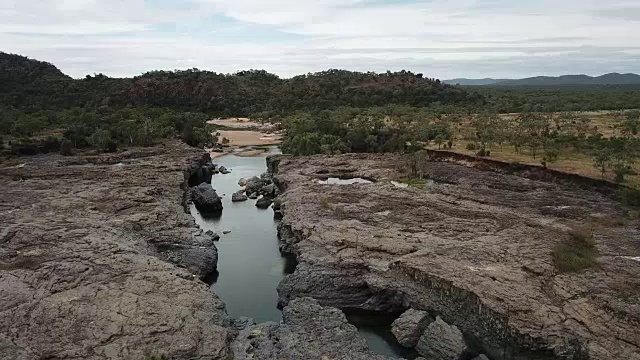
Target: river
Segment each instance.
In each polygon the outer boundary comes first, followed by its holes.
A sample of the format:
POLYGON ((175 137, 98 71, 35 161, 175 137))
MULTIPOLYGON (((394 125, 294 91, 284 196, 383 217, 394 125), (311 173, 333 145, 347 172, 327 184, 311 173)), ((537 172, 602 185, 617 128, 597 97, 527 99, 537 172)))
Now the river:
MULTIPOLYGON (((218 273, 209 279, 212 289, 225 302, 228 314, 234 318, 244 316, 252 318, 259 322, 272 321, 281 322, 281 313, 277 306, 277 286, 285 275, 294 272, 296 259, 284 257, 279 252, 276 228, 277 223, 270 208, 266 210, 260 210, 255 207, 255 199, 237 203, 231 202, 231 195, 240 189, 238 179, 257 176, 266 171, 266 156, 280 152, 277 147, 270 147, 267 153, 251 157, 242 157, 231 154, 217 158, 213 161, 230 169, 232 173, 225 175, 214 175, 212 185, 223 199, 224 210, 218 218, 203 217, 191 204, 191 213, 204 231, 211 230, 219 234, 222 238, 216 243, 219 252, 218 273)), ((359 331, 369 344, 372 351, 383 355, 399 357, 404 356, 410 357, 406 350, 399 346, 389 331, 390 320, 357 314, 348 314, 348 320, 357 327, 359 331)))

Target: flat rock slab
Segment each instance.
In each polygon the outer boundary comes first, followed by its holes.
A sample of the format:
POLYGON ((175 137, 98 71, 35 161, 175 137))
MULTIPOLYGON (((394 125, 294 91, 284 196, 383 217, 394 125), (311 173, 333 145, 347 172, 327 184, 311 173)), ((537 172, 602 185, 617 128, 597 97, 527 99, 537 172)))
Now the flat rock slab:
POLYGON ((223 358, 228 354, 227 339, 229 333, 224 305, 198 278, 215 265, 213 237, 196 228, 192 218, 185 211, 183 204, 189 168, 200 169, 199 151, 177 143, 168 143, 163 146, 130 150, 125 153, 66 157, 51 155, 24 158, 25 168, 0 168, 0 358, 26 360, 46 358, 67 359, 142 359, 148 355, 188 358, 223 358))
POLYGON ((298 263, 295 273, 286 277, 278 288, 281 304, 297 297, 312 296, 324 305, 381 311, 405 310, 407 304, 439 314, 465 333, 473 334, 493 360, 504 346, 504 333, 510 333, 509 350, 526 358, 530 351, 546 352, 551 360, 582 353, 599 360, 640 359, 640 265, 630 258, 640 257, 640 228, 637 219, 626 217, 614 194, 561 179, 528 178, 529 174, 510 173, 507 166, 495 169, 486 164, 452 159, 439 161, 419 160, 419 170, 435 184, 422 188, 398 188, 390 183, 410 176, 412 160, 407 154, 347 154, 335 156, 274 157, 270 160, 278 170, 274 182, 280 189, 283 218, 279 227, 281 249, 296 254, 298 263), (554 266, 551 254, 555 245, 570 238, 569 229, 587 225, 593 232, 599 254, 597 267, 576 273, 559 273, 554 266), (372 179, 372 184, 320 185, 317 180, 326 177, 372 179), (571 209, 558 212, 548 209, 571 209))

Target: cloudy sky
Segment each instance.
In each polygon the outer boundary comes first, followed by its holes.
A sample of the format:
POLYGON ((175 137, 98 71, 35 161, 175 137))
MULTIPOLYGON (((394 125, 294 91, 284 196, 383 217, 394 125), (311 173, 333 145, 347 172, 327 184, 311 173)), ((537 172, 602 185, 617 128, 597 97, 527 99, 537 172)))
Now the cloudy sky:
POLYGON ((111 76, 130 76, 154 69, 181 69, 194 67, 227 73, 243 69, 265 69, 285 77, 332 68, 366 71, 410 70, 441 79, 457 77, 519 77, 573 73, 596 75, 608 72, 640 72, 640 0, 382 0, 0 0, 0 51, 16 53, 53 63, 66 73, 75 77, 101 72, 111 76))

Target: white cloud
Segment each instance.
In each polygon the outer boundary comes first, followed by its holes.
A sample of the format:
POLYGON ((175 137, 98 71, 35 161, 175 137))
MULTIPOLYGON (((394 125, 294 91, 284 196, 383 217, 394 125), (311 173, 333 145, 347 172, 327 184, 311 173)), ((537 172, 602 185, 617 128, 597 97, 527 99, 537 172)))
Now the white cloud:
POLYGON ((582 72, 596 74, 612 71, 640 72, 636 57, 640 44, 640 5, 634 0, 611 0, 605 3, 593 0, 486 1, 474 0, 439 0, 410 2, 358 0, 48 0, 33 1, 0 0, 0 42, 4 51, 15 52, 52 62, 71 75, 79 77, 89 73, 102 72, 114 76, 132 76, 147 70, 198 67, 221 72, 229 72, 249 68, 263 68, 284 76, 323 70, 329 67, 379 71, 407 69, 437 77, 511 77, 582 72))

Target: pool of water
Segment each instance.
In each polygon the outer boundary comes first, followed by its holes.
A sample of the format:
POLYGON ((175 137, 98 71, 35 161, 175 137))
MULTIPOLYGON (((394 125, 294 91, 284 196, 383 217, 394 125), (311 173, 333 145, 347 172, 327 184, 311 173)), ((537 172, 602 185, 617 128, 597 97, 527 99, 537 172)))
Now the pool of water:
POLYGON ((372 183, 372 181, 361 178, 350 178, 346 179, 336 178, 326 178, 328 179, 318 181, 319 184, 332 185, 341 185, 362 184, 368 184, 372 183))
MULTIPOLYGON (((291 257, 283 257, 279 251, 276 226, 277 222, 271 209, 260 210, 255 207, 255 200, 235 203, 231 202, 231 195, 241 188, 238 184, 239 178, 248 178, 259 175, 266 171, 266 156, 280 152, 276 147, 270 147, 268 152, 254 157, 242 157, 231 154, 214 159, 214 163, 225 166, 232 171, 229 175, 213 175, 212 186, 222 198, 224 208, 221 215, 216 217, 202 216, 192 204, 191 213, 204 231, 211 230, 219 234, 222 238, 216 244, 219 252, 218 271, 207 279, 215 293, 225 302, 228 314, 234 318, 245 316, 250 317, 259 322, 272 321, 281 322, 281 312, 277 307, 277 295, 276 288, 285 275, 293 272, 295 268, 295 259, 291 257)), ((372 351, 383 355, 409 358, 405 350, 399 346, 389 331, 390 319, 382 321, 373 315, 367 316, 352 315, 348 317, 367 341, 372 351)))

